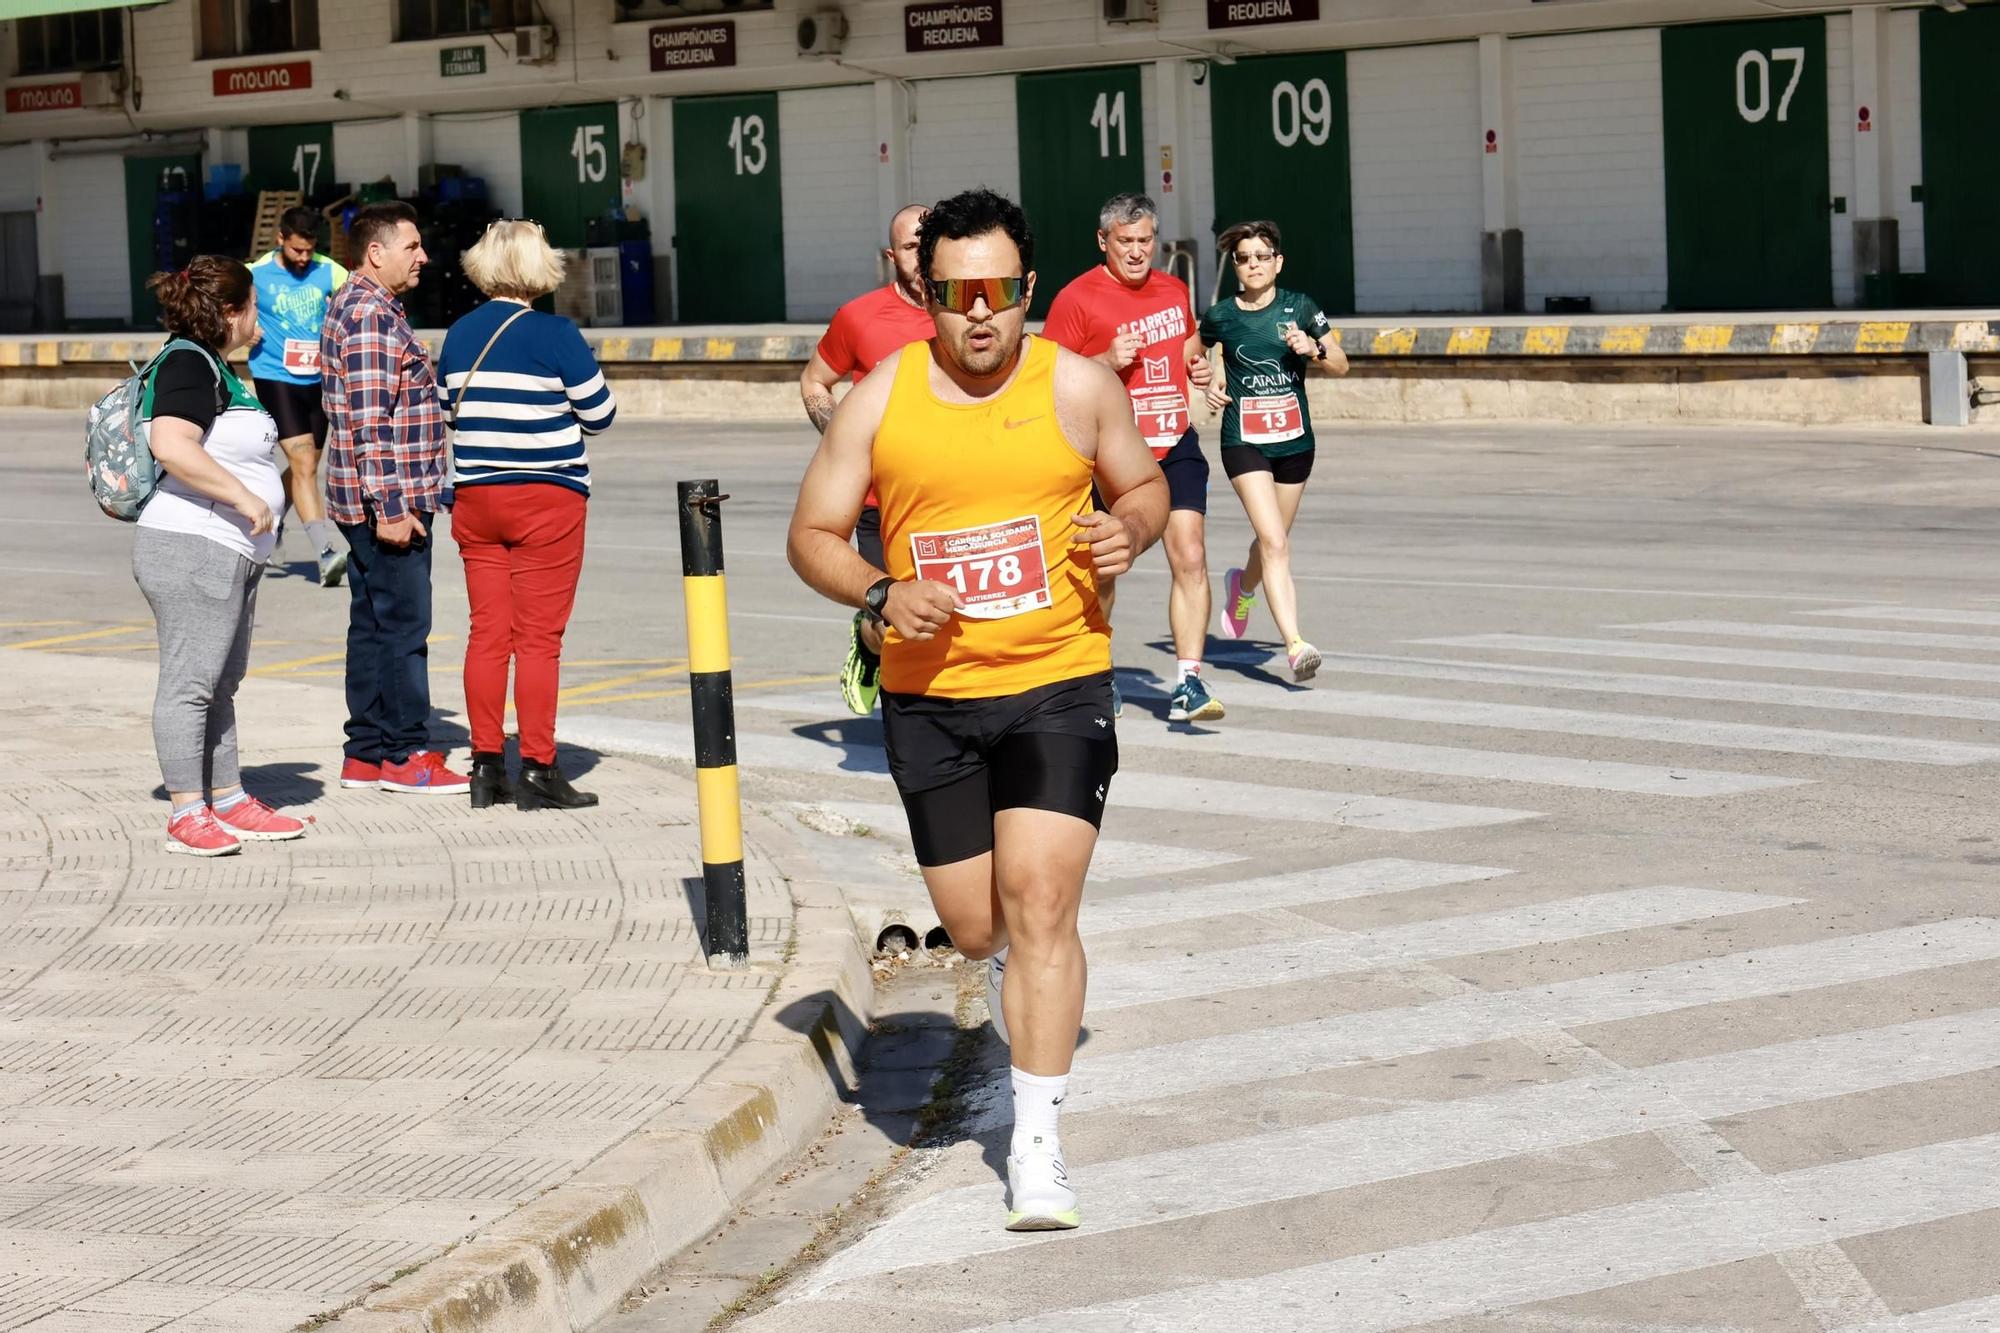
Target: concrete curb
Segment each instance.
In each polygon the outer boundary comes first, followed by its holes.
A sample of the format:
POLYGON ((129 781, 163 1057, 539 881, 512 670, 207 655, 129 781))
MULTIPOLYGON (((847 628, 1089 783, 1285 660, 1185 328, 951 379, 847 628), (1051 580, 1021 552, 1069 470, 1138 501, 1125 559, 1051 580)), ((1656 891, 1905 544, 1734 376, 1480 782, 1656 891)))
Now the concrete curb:
MULTIPOLYGON (((789 967, 743 1040, 694 1091, 572 1178, 449 1253, 385 1288, 330 1323, 342 1333, 578 1333, 609 1314, 646 1275, 721 1224, 761 1182, 817 1139, 841 1099, 857 1082, 855 1059, 874 1013, 874 987, 868 956, 837 886, 815 879, 793 879, 794 950, 789 967)), ((747 828, 780 868, 805 862, 794 841, 769 817, 750 809, 747 828)))

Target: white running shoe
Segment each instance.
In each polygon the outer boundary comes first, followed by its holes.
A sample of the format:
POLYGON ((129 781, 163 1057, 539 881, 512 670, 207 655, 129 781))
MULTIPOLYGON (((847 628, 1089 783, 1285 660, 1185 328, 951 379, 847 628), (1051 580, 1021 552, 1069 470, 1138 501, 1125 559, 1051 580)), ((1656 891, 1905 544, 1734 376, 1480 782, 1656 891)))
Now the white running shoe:
POLYGON ((1315 647, 1303 640, 1297 640, 1290 648, 1287 655, 1294 681, 1302 683, 1311 679, 1315 676, 1322 662, 1321 654, 1315 647))
POLYGON ((996 1033, 1002 1042, 1011 1045, 1005 1019, 1002 999, 1007 949, 1003 948, 989 959, 986 980, 986 995, 991 1022, 996 1033))
POLYGON ((1071 1188, 1060 1148, 1042 1150, 1039 1138, 1026 1154, 1008 1156, 1009 1211, 1006 1230, 1018 1232, 1045 1231, 1073 1229, 1081 1224, 1076 1194, 1071 1188))

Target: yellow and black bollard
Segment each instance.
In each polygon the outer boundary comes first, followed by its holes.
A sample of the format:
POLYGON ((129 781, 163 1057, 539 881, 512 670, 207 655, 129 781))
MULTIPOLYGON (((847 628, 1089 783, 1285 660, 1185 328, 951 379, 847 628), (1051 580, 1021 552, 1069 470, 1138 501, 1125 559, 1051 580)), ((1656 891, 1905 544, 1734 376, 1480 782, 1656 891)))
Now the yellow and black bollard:
POLYGON ((706 919, 705 948, 711 967, 743 967, 747 961, 746 896, 722 537, 718 483, 713 480, 677 483, 683 570, 706 919))

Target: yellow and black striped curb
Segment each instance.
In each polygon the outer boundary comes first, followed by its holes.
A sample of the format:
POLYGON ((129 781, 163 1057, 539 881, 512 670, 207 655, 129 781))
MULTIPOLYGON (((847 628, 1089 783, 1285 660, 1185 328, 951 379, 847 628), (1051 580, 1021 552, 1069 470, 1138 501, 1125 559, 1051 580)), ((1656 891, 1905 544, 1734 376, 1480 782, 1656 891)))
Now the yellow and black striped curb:
MULTIPOLYGON (((2000 354, 2000 320, 1866 320, 1849 318, 1814 322, 1764 323, 1566 323, 1493 325, 1335 325, 1338 342, 1350 358, 1567 357, 1904 356, 1940 351, 2000 354)), ((585 330, 599 362, 608 365, 800 364, 810 359, 817 344, 818 332, 747 336, 640 336, 585 330)), ((0 338, 0 368, 145 363, 162 345, 160 337, 0 338)), ((423 335, 435 351, 443 335, 429 330, 423 335)))

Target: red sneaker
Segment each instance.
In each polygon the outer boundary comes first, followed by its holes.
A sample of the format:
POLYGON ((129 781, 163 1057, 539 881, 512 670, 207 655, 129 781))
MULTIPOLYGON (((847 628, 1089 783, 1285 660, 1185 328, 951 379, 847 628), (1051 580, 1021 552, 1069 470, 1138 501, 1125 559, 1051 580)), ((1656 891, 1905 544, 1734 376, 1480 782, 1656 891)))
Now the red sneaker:
POLYGON ((367 761, 349 757, 344 759, 340 775, 340 787, 354 789, 375 789, 381 786, 382 765, 378 762, 367 761))
POLYGON ((413 794, 444 795, 462 795, 470 791, 470 778, 446 768, 443 754, 433 751, 415 751, 401 764, 390 760, 382 765, 379 785, 383 790, 413 794))
POLYGON ((208 806, 204 805, 169 820, 166 851, 203 857, 221 856, 240 852, 241 844, 236 836, 219 822, 208 806))
POLYGON ((227 811, 213 811, 215 818, 240 840, 281 841, 302 837, 307 828, 305 822, 294 817, 283 815, 253 796, 247 796, 227 811))

